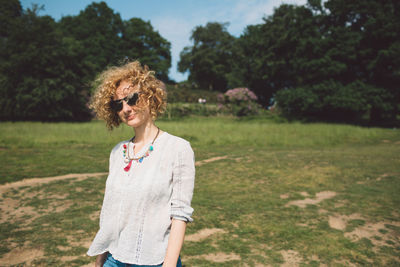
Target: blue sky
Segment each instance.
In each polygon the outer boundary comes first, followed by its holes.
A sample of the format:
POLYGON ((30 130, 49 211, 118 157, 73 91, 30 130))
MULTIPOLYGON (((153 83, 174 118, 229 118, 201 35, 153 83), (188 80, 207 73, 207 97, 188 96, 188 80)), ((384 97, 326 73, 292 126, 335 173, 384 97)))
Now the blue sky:
MULTIPOLYGON (((135 0, 105 0, 108 6, 121 15, 122 19, 127 20, 133 17, 137 17, 146 21, 150 21, 154 29, 160 33, 164 38, 171 42, 172 66, 169 72, 170 77, 178 82, 187 79, 187 74, 182 74, 177 71, 176 67, 179 60, 179 54, 185 46, 191 45, 190 38, 191 32, 195 26, 204 25, 208 22, 229 22, 228 31, 235 36, 240 36, 247 25, 257 24, 262 23, 262 17, 273 14, 273 9, 283 3, 287 3, 301 5, 305 4, 307 0, 196 0, 149 0, 145 1, 135 0)), ((76 15, 88 5, 93 2, 100 2, 91 0, 20 0, 23 8, 31 7, 32 3, 44 5, 44 11, 41 11, 41 15, 49 15, 58 21, 62 16, 71 15, 76 15)))

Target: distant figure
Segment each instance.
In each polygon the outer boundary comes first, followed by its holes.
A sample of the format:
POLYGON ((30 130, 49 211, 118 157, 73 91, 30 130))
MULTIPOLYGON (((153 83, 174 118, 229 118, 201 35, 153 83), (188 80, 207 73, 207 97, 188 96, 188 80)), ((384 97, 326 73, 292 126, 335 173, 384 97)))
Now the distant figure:
POLYGON ((100 216, 100 227, 87 253, 90 257, 97 255, 95 266, 182 266, 179 256, 184 239, 187 222, 191 222, 193 210, 191 203, 193 193, 195 174, 194 154, 189 142, 159 129, 154 122, 158 115, 164 111, 166 103, 165 85, 154 77, 154 73, 136 61, 117 67, 112 67, 103 72, 97 82, 98 86, 91 102, 91 106, 99 118, 104 120, 110 130, 122 123, 133 128, 134 136, 117 144, 111 151, 109 163, 109 173, 106 183, 105 194, 100 216))
POLYGON ((206 99, 200 98, 198 99, 198 103, 205 104, 206 103, 206 99))

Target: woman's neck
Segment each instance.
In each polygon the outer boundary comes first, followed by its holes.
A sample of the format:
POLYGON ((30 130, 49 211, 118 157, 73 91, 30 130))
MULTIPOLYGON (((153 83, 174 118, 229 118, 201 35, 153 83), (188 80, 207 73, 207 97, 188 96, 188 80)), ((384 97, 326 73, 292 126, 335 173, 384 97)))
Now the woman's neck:
POLYGON ((150 120, 141 125, 135 128, 134 127, 135 137, 135 141, 133 141, 137 144, 144 144, 149 142, 153 140, 157 133, 158 129, 152 120, 150 120))

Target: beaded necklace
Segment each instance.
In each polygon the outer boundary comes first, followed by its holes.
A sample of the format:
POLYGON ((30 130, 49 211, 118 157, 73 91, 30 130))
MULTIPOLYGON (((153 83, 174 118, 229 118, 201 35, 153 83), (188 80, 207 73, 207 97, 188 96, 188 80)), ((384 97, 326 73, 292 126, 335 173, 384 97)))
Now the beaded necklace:
POLYGON ((125 167, 124 166, 124 171, 128 172, 130 169, 133 161, 135 161, 139 163, 142 163, 143 159, 148 156, 150 155, 150 154, 153 150, 153 144, 158 136, 160 131, 159 127, 157 133, 146 152, 140 156, 135 158, 130 156, 130 148, 129 150, 130 143, 134 144, 133 143, 135 136, 126 144, 123 145, 124 150, 123 151, 124 162, 129 164, 125 167))

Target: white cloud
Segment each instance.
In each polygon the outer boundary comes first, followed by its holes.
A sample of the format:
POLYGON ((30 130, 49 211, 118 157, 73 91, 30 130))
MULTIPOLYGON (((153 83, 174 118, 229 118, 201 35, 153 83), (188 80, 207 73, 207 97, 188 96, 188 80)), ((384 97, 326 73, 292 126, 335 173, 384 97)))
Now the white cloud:
POLYGON ((263 22, 263 18, 272 15, 275 8, 279 7, 282 3, 301 5, 305 4, 307 0, 288 0, 284 1, 280 0, 272 0, 268 1, 238 1, 232 8, 225 11, 225 14, 220 15, 230 19, 231 25, 229 28, 230 32, 236 36, 239 36, 243 31, 247 25, 251 25, 258 24, 263 22))

